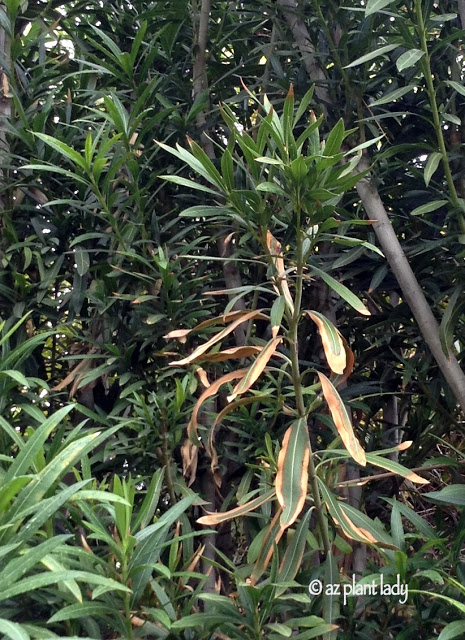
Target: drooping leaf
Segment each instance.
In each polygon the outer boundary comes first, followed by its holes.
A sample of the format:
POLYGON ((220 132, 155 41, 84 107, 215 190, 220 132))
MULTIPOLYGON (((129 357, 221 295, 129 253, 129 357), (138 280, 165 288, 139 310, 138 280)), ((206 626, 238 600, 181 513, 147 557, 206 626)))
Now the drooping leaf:
POLYGON ((267 343, 248 370, 246 374, 235 387, 233 391, 228 397, 228 402, 232 402, 237 396, 247 392, 261 375, 265 369, 270 359, 275 352, 277 347, 281 342, 281 338, 274 338, 267 343))
POLYGON ((241 505, 233 509, 226 512, 208 513, 208 515, 200 517, 197 521, 199 524, 208 525, 216 525, 231 519, 236 518, 255 510, 259 507, 273 499, 275 495, 275 489, 271 489, 258 497, 243 505, 241 505))
POLYGON ((262 311, 260 310, 254 310, 246 313, 237 318, 223 330, 216 334, 209 340, 195 349, 189 356, 178 361, 173 361, 169 363, 172 366, 182 366, 191 363, 204 353, 211 347, 228 335, 238 326, 243 323, 253 319, 261 315, 262 311))
POLYGON ((243 377, 247 373, 248 369, 242 369, 240 370, 231 372, 223 376, 214 382, 204 391, 195 404, 187 429, 188 434, 194 444, 198 443, 198 413, 203 403, 209 398, 216 394, 219 388, 224 384, 243 377))
POLYGON ((318 328, 321 338, 326 358, 329 366, 334 373, 343 374, 347 363, 346 355, 346 351, 343 344, 342 337, 334 325, 321 313, 314 311, 306 311, 307 315, 314 321, 318 328))
POLYGON ((273 261, 277 272, 277 281, 274 286, 279 295, 283 295, 292 314, 294 310, 294 303, 288 286, 287 277, 285 272, 284 261, 282 255, 282 247, 278 240, 268 231, 267 232, 266 243, 271 256, 273 257, 273 261))
POLYGON ((362 466, 366 466, 366 458, 365 453, 354 433, 351 421, 343 402, 335 388, 327 377, 319 371, 318 374, 322 388, 323 394, 327 402, 336 428, 347 450, 356 462, 362 466))

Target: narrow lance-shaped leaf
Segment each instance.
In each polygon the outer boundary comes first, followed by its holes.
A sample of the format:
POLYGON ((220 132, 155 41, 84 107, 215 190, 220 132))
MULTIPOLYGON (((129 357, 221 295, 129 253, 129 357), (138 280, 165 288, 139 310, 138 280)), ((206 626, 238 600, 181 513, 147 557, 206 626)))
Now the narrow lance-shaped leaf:
POLYGON ((278 240, 268 231, 267 234, 266 243, 269 251, 274 260, 274 264, 276 269, 279 283, 279 286, 275 286, 275 290, 280 294, 282 293, 292 314, 294 310, 294 305, 287 281, 284 265, 284 261, 282 257, 282 247, 278 240))
POLYGON ((248 369, 243 369, 231 372, 223 376, 211 384, 202 394, 195 404, 190 421, 187 428, 187 432, 190 439, 196 444, 198 443, 198 423, 197 419, 200 408, 206 400, 216 394, 221 385, 231 381, 242 377, 247 373, 248 369))
POLYGON ((424 177, 425 185, 428 186, 433 175, 437 169, 442 158, 442 154, 438 152, 434 152, 430 154, 430 155, 427 161, 424 172, 424 177))
POLYGON ((234 331, 235 328, 241 324, 247 321, 255 318, 261 314, 261 310, 253 310, 238 318, 223 330, 216 334, 209 340, 205 343, 201 345, 185 358, 178 361, 173 361, 169 363, 172 366, 179 366, 191 363, 215 344, 234 331))
POLYGON ((417 61, 425 55, 424 51, 417 49, 411 49, 403 54, 397 59, 396 64, 397 68, 399 72, 405 69, 407 69, 415 65, 417 61))
POLYGON ((353 293, 344 285, 328 274, 320 269, 312 265, 311 270, 324 281, 327 285, 356 310, 363 315, 371 315, 369 311, 358 297, 353 293))
POLYGON ((455 337, 454 335, 456 326, 457 326, 461 312, 465 303, 465 299, 463 297, 463 291, 460 285, 453 293, 445 310, 441 321, 439 333, 442 347, 445 354, 449 359, 451 356, 451 352, 455 337))
POLYGON ((211 513, 198 519, 197 522, 204 525, 214 525, 219 524, 228 520, 236 518, 255 510, 262 505, 272 500, 275 495, 275 490, 271 489, 258 497, 243 505, 241 505, 233 509, 226 512, 211 513))
POLYGON ((256 381, 261 375, 265 369, 268 362, 275 352, 278 345, 281 341, 281 338, 275 338, 270 340, 250 367, 246 374, 233 390, 232 394, 227 397, 229 403, 236 398, 236 396, 244 393, 249 390, 256 381))
POLYGON ((428 484, 430 482, 402 465, 388 458, 384 458, 378 455, 370 454, 366 454, 366 459, 367 463, 371 464, 397 474, 405 478, 414 483, 421 484, 428 484))
POLYGON ((284 528, 280 525, 280 519, 282 515, 282 508, 279 507, 267 530, 251 575, 250 578, 250 582, 253 586, 265 571, 273 554, 275 547, 279 542, 284 532, 284 528))
MULTIPOLYGON (((307 534, 312 509, 308 509, 298 525, 295 531, 291 541, 287 546, 279 568, 278 578, 280 582, 286 583, 294 579, 301 565, 302 560, 306 545, 307 534)), ((286 590, 282 587, 282 593, 286 590)))
POLYGON ((307 315, 314 321, 318 328, 322 341, 323 347, 328 364, 332 371, 338 374, 343 374, 347 364, 346 351, 343 344, 342 337, 336 328, 324 315, 314 311, 306 311, 307 315))
POLYGON ((308 481, 308 465, 310 457, 310 450, 308 429, 305 418, 299 418, 286 431, 278 458, 278 470, 276 478, 276 491, 279 502, 283 509, 280 524, 283 529, 287 528, 296 520, 304 505, 307 493, 308 481))
POLYGON ((322 391, 328 405, 336 428, 346 448, 355 461, 362 466, 366 466, 366 458, 365 453, 354 433, 351 421, 343 402, 335 388, 328 378, 323 373, 317 372, 322 386, 322 391))

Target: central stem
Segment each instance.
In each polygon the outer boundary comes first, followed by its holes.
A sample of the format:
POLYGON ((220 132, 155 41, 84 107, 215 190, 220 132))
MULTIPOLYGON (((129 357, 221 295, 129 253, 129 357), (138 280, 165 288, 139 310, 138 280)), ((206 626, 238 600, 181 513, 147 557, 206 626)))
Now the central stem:
MULTIPOLYGON (((307 420, 304 397, 301 384, 299 360, 298 330, 301 313, 303 286, 303 272, 304 266, 303 261, 301 219, 301 208, 299 203, 296 208, 296 260, 297 264, 296 275, 295 303, 293 315, 290 322, 288 337, 290 345, 290 356, 292 367, 292 377, 297 411, 300 418, 307 420)), ((326 519, 318 485, 313 451, 309 441, 310 456, 309 457, 309 477, 311 489, 318 520, 325 555, 329 554, 331 547, 329 537, 328 524, 326 519)))

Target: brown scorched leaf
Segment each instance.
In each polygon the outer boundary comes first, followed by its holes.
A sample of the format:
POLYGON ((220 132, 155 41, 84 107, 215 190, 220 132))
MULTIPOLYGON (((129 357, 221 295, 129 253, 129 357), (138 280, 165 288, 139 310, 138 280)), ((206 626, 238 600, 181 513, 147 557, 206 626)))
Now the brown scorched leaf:
POLYGON ((230 396, 228 396, 228 402, 232 402, 236 397, 236 396, 244 393, 250 389, 250 388, 256 381, 264 371, 268 362, 273 355, 278 345, 281 341, 281 338, 274 338, 268 342, 249 369, 248 369, 247 373, 236 386, 230 396))
POLYGON ((318 328, 321 338, 326 359, 331 370, 337 374, 343 374, 347 364, 346 353, 343 342, 342 336, 335 326, 322 314, 315 311, 306 311, 307 315, 314 321, 318 328))
POLYGON ((336 428, 346 449, 356 462, 362 466, 366 466, 366 458, 365 453, 354 433, 351 420, 341 398, 333 385, 327 377, 323 373, 317 372, 322 386, 322 391, 328 405, 336 428))

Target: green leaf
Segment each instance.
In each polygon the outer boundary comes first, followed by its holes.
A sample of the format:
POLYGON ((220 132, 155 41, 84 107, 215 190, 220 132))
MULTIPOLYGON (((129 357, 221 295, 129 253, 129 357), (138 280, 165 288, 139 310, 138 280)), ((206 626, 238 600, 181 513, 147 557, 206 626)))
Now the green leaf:
POLYGON ((184 178, 179 176, 167 175, 160 175, 159 178, 164 180, 170 182, 183 186, 197 190, 212 194, 213 195, 218 196, 218 192, 198 182, 184 178))
POLYGON ((371 315, 369 311, 358 297, 354 294, 344 285, 325 272, 311 264, 311 270, 318 276, 333 290, 351 306, 360 313, 367 316, 371 315))
POLYGON ((282 160, 269 157, 261 156, 254 159, 256 160, 254 161, 259 162, 265 164, 275 165, 284 166, 285 163, 282 160))
POLYGON ((452 598, 445 596, 441 594, 421 590, 413 589, 409 589, 409 594, 421 594, 430 597, 436 598, 444 601, 450 604, 455 607, 463 613, 465 613, 465 605, 462 603, 452 598))
POLYGON ((72 172, 59 167, 53 165, 39 164, 28 164, 21 166, 21 169, 30 169, 38 172, 45 171, 62 175, 66 176, 73 180, 77 182, 85 185, 90 186, 89 182, 83 178, 72 172))
POLYGON ((21 372, 14 370, 7 369, 7 370, 0 371, 0 375, 5 375, 9 377, 15 381, 20 385, 29 389, 30 385, 28 381, 28 380, 21 372))
POLYGON ((60 622, 62 621, 79 618, 90 617, 96 617, 108 614, 114 614, 115 610, 114 607, 109 606, 99 602, 83 602, 81 603, 76 603, 63 608, 52 616, 48 621, 48 623, 60 622))
POLYGON ((25 578, 14 585, 6 587, 3 591, 0 591, 0 599, 3 600, 44 587, 61 582, 69 580, 83 581, 87 583, 105 586, 112 590, 121 591, 130 593, 130 589, 124 585, 112 579, 101 576, 95 573, 73 570, 67 570, 69 571, 42 573, 25 578))
POLYGON ((37 137, 64 156, 72 162, 80 167, 81 169, 86 170, 89 168, 87 163, 84 157, 80 155, 77 151, 65 143, 53 137, 46 134, 35 132, 31 132, 37 137))
POLYGON ((331 131, 325 143, 324 150, 324 154, 327 156, 332 156, 339 152, 343 139, 344 141, 345 133, 344 122, 341 117, 331 131))
POLYGON ((87 250, 81 247, 77 247, 75 250, 75 261, 78 274, 82 277, 88 272, 90 265, 90 259, 87 250))
MULTIPOLYGON (((432 527, 419 515, 412 509, 408 507, 400 502, 397 502, 397 507, 403 516, 412 523, 414 527, 417 531, 421 533, 429 540, 436 540, 438 536, 432 527)), ((394 505, 394 500, 389 498, 382 498, 392 506, 394 505)))
POLYGON ((424 173, 424 177, 425 185, 428 186, 431 179, 433 175, 437 169, 442 158, 442 154, 439 152, 434 152, 430 154, 425 167, 424 173))
POLYGON ((422 497, 431 502, 435 503, 459 506, 465 506, 465 484, 454 484, 446 487, 439 491, 422 494, 422 497))
POLYGON ((31 640, 29 635, 20 624, 11 621, 6 619, 0 618, 0 633, 8 637, 12 640, 31 640))
POLYGON ((375 50, 362 56, 351 63, 343 68, 351 68, 372 60, 384 54, 397 48, 400 45, 394 44, 389 44, 391 45, 386 45, 375 50))
POLYGON ((393 3, 394 0, 368 0, 366 5, 365 12, 365 18, 381 10, 387 6, 393 3))
POLYGON ((370 103, 370 108, 377 106, 383 105, 391 102, 405 95, 413 90, 417 85, 407 85, 409 86, 399 88, 386 94, 381 98, 370 103))
POLYGON ((449 86, 462 96, 465 96, 465 87, 459 83, 455 81, 451 81, 447 80, 446 82, 445 80, 445 84, 449 86))
POLYGON ((465 636, 465 621, 459 621, 455 621, 448 624, 443 628, 437 640, 452 640, 460 636, 463 637, 465 636))
MULTIPOLYGON (((323 616, 324 620, 327 624, 334 625, 340 613, 340 599, 339 595, 334 594, 333 591, 327 593, 327 589, 325 588, 323 594, 323 616)), ((341 583, 336 559, 330 550, 324 562, 324 582, 325 586, 332 585, 341 583)), ((336 640, 337 636, 337 631, 335 630, 326 635, 324 640, 336 640)))
POLYGON ((425 55, 424 51, 417 49, 412 49, 402 54, 397 60, 396 65, 399 72, 405 69, 409 68, 413 66, 425 55))
MULTIPOLYGON (((282 559, 278 574, 279 579, 279 583, 285 583, 294 580, 301 565, 303 555, 305 551, 307 535, 312 509, 308 509, 299 523, 291 539, 291 543, 286 546, 286 550, 282 559)), ((277 598, 285 592, 286 588, 278 588, 277 598)))
POLYGON ((292 423, 285 433, 278 459, 276 482, 276 493, 283 512, 280 519, 281 528, 289 527, 296 520, 304 505, 307 493, 308 483, 308 467, 310 452, 308 428, 305 418, 300 418, 292 423))
POLYGON ((449 357, 450 359, 452 347, 455 339, 455 332, 465 301, 463 297, 463 290, 461 286, 458 286, 450 298, 442 318, 439 330, 440 339, 443 350, 448 359, 449 357))
POLYGON ((420 206, 411 211, 411 215, 420 215, 434 211, 442 207, 443 206, 448 204, 449 200, 436 200, 420 206))

